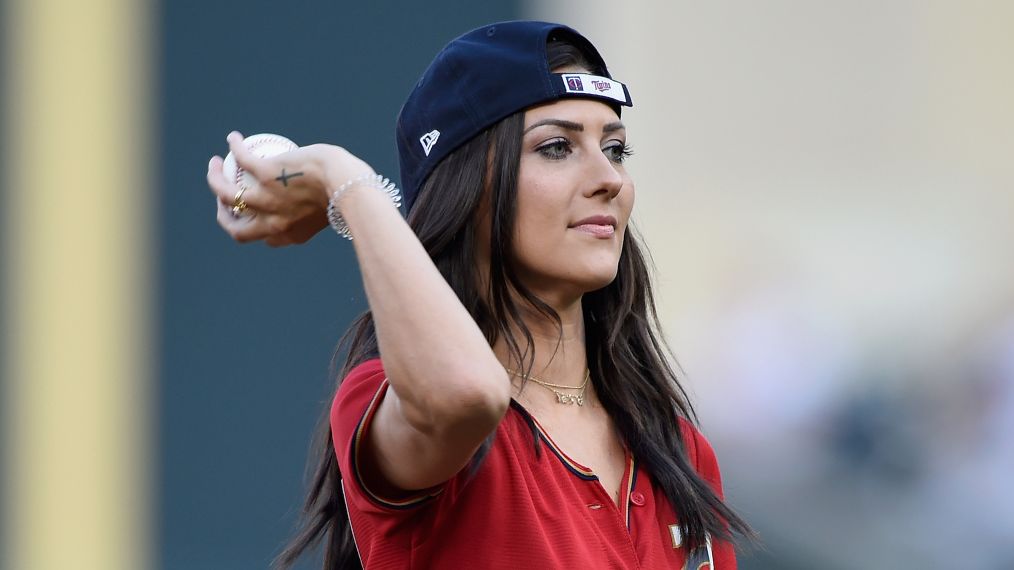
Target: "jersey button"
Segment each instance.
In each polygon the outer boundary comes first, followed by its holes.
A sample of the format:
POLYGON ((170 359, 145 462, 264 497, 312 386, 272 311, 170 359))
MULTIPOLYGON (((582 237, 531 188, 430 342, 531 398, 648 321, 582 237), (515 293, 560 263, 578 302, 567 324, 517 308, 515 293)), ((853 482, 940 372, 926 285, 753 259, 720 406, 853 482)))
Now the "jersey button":
POLYGON ((641 506, 645 505, 645 499, 644 495, 640 492, 636 492, 631 493, 630 500, 634 505, 641 506))

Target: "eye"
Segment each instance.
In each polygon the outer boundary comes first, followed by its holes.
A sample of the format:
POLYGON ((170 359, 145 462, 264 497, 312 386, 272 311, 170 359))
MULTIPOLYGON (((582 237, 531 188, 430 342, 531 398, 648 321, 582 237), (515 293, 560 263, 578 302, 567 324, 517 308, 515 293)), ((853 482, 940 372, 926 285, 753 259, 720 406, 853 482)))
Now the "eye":
POLYGON ((536 151, 546 158, 552 160, 560 160, 572 153, 572 149, 570 141, 563 139, 555 139, 537 147, 536 151))
POLYGON ((630 156, 634 153, 633 152, 630 146, 623 142, 617 141, 613 141, 613 143, 603 148, 603 151, 611 161, 621 164, 630 156))

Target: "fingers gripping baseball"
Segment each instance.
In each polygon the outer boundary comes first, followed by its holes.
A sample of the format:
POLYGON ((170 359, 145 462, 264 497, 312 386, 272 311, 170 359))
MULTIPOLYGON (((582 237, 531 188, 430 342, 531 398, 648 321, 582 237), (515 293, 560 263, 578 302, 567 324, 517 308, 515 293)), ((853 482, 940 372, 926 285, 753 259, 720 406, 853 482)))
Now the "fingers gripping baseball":
POLYGON ((233 132, 227 138, 231 154, 224 160, 214 156, 209 163, 208 184, 218 199, 217 221, 234 240, 241 242, 263 240, 271 247, 305 242, 327 225, 326 210, 326 184, 320 175, 325 157, 318 145, 302 148, 282 137, 275 135, 257 135, 244 139, 239 133, 233 132))
POLYGON ((295 143, 276 135, 256 135, 245 140, 239 133, 233 132, 227 137, 230 147, 230 152, 224 160, 216 156, 209 161, 208 176, 209 186, 218 197, 221 203, 231 208, 234 217, 251 216, 257 211, 266 211, 272 209, 270 194, 261 191, 261 183, 257 176, 265 177, 264 169, 268 168, 266 158, 299 148, 295 143))
POLYGON ((374 173, 367 163, 340 147, 322 144, 300 147, 281 136, 265 134, 245 138, 235 131, 227 136, 230 152, 225 160, 216 156, 209 161, 208 185, 218 199, 217 221, 232 238, 240 242, 263 240, 268 245, 274 247, 306 242, 327 225, 328 190, 351 179, 374 173))
POLYGON ((233 177, 239 186, 251 189, 261 186, 269 186, 272 180, 282 183, 287 188, 290 180, 306 175, 304 171, 294 171, 284 172, 285 168, 284 160, 297 158, 282 156, 301 148, 285 137, 271 134, 259 134, 244 139, 240 133, 234 131, 227 136, 230 152, 222 165, 227 175, 233 177), (279 161, 283 171, 282 175, 276 176, 279 161))

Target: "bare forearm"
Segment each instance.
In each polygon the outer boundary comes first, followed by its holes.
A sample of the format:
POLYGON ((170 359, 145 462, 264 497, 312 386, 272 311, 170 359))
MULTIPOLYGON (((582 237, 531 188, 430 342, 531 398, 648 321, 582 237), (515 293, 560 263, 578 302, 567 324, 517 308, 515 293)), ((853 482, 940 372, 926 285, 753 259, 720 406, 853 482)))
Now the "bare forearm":
POLYGON ((383 193, 368 186, 359 185, 345 191, 340 201, 341 210, 351 230, 367 296, 376 326, 378 341, 390 382, 407 413, 418 415, 415 420, 422 424, 440 420, 439 414, 455 414, 474 406, 505 406, 509 400, 509 383, 505 373, 478 327, 433 263, 405 221, 383 193))

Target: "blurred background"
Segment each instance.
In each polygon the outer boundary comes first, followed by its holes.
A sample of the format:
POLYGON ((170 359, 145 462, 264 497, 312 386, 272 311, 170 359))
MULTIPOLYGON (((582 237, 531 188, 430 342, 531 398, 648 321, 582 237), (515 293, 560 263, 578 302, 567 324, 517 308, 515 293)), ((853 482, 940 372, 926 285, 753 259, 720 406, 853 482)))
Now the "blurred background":
POLYGON ((723 470, 728 500, 760 531, 765 547, 741 553, 741 569, 1014 568, 1014 58, 1014 4, 1000 0, 935 1, 602 2, 598 0, 455 2, 265 2, 3 0, 2 5, 2 185, 2 306, 1 564, 6 568, 185 569, 264 568, 285 543, 301 505, 309 440, 335 386, 328 367, 340 334, 365 304, 350 245, 327 231, 304 246, 280 249, 232 243, 219 228, 204 177, 209 156, 224 153, 228 130, 282 133, 298 143, 334 142, 350 148, 384 173, 397 175, 393 122, 404 97, 435 53, 452 37, 492 20, 547 18, 577 27, 600 48, 614 76, 630 86, 636 107, 623 114, 635 155, 629 162, 639 192, 634 218, 653 255, 662 320, 723 470))

